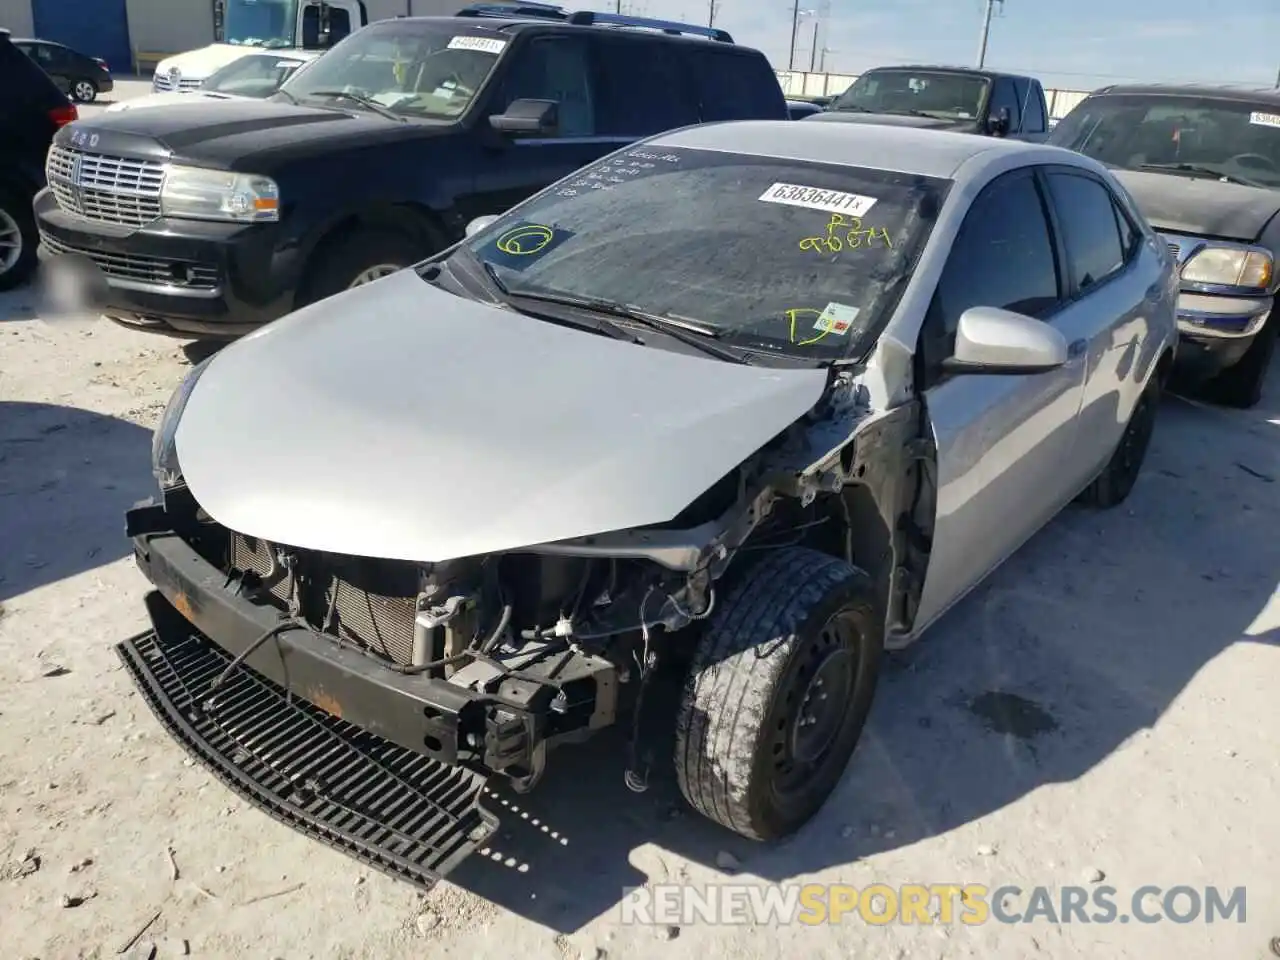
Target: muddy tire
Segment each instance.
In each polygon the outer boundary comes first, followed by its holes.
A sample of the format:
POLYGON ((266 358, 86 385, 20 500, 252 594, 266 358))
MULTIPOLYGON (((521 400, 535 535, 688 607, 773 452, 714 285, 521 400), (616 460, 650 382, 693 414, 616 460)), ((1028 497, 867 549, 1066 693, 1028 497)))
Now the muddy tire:
POLYGON ((0 183, 0 292, 13 289, 28 281, 34 274, 38 265, 37 254, 39 236, 34 218, 31 195, 4 183, 0 183))
POLYGON ((1263 387, 1274 355, 1280 322, 1280 311, 1275 311, 1267 321, 1244 356, 1233 366, 1222 372, 1207 384, 1206 399, 1236 409, 1248 409, 1257 405, 1262 399, 1263 387))
POLYGON ((1085 490, 1079 498, 1084 504, 1101 509, 1113 508, 1126 500, 1133 488, 1141 471, 1153 433, 1161 396, 1161 385, 1157 376, 1152 376, 1134 409, 1117 446, 1103 471, 1085 490))
POLYGON ((392 232, 362 230, 321 251, 311 264, 300 300, 300 305, 309 304, 379 278, 425 259, 434 251, 424 248, 406 236, 392 232))
POLYGON ((869 576, 843 561, 807 548, 780 548, 747 570, 719 602, 697 647, 678 714, 675 759, 678 784, 688 803, 703 815, 747 838, 768 841, 792 834, 813 817, 838 784, 857 743, 871 705, 883 643, 882 617, 869 576))

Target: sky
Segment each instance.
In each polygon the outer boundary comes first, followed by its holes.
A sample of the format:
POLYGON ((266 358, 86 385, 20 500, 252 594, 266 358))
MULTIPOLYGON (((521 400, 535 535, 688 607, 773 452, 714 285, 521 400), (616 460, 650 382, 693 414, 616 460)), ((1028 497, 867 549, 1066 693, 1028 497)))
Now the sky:
MULTIPOLYGON (((1280 0, 1234 0, 1212 15, 1209 0, 1009 0, 996 6, 989 38, 986 66, 1034 74, 1049 88, 1090 89, 1116 82, 1194 81, 1273 86, 1280 70, 1280 0)), ((819 55, 825 46, 825 71, 854 74, 874 66, 907 63, 976 64, 986 0, 800 0, 800 9, 820 11, 824 2, 830 9, 818 41, 819 55)), ((715 25, 729 31, 737 42, 763 50, 777 69, 787 69, 793 0, 716 0, 715 25)), ((621 0, 625 13, 707 24, 710 0, 621 0)), ((795 53, 797 70, 809 68, 816 15, 800 19, 795 53)), ((613 10, 616 0, 577 0, 573 8, 613 10)))

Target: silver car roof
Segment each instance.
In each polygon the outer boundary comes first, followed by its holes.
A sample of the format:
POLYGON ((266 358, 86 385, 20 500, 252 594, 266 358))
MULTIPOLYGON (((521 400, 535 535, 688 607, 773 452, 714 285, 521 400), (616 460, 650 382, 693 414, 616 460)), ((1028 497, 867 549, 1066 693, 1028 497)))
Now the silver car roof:
POLYGON ((1048 151, 1074 156, 1068 152, 1015 140, 944 131, 867 123, 835 124, 784 120, 776 121, 734 121, 687 127, 650 139, 647 145, 695 148, 784 159, 866 167, 950 179, 963 164, 980 154, 992 162, 1011 155, 1026 155, 1023 162, 1035 162, 1034 155, 1048 151))

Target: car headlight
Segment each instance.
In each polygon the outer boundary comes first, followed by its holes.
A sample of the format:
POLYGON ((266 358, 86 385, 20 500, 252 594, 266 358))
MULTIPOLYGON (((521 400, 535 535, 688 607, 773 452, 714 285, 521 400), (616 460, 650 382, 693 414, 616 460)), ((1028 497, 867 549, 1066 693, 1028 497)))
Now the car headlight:
POLYGON ((1190 257, 1181 269, 1181 278, 1184 282, 1252 290, 1264 290, 1270 288, 1274 275, 1274 262, 1271 253, 1263 248, 1206 246, 1190 257))
POLYGON ((215 356, 210 356, 192 368, 170 397, 159 423, 153 435, 152 446, 152 472, 163 491, 183 483, 183 478, 178 460, 175 440, 177 428, 190 396, 198 380, 215 356))
POLYGON ((166 167, 160 198, 163 217, 252 223, 278 220, 280 209, 279 191, 275 181, 265 176, 175 165, 166 167))

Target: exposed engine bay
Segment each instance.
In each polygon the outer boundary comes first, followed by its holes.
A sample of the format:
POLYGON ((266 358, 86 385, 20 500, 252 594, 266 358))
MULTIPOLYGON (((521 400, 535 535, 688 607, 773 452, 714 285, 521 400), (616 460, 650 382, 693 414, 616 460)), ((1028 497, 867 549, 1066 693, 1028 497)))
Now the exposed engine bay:
POLYGON ((246 598, 274 608, 286 621, 302 625, 341 647, 359 652, 394 673, 447 683, 465 697, 455 715, 428 716, 422 751, 436 760, 505 775, 516 789, 532 788, 545 770, 547 750, 562 742, 580 740, 632 713, 632 744, 627 783, 644 790, 647 775, 638 744, 646 685, 660 663, 687 661, 700 625, 715 612, 720 581, 769 551, 803 544, 856 563, 873 577, 889 604, 888 625, 907 624, 921 577, 913 575, 911 543, 920 544, 910 513, 932 517, 927 478, 912 459, 918 409, 908 404, 885 416, 870 416, 862 386, 846 370, 818 408, 776 437, 667 524, 475 557, 423 563, 355 557, 270 542, 224 528, 208 517, 185 486, 165 491, 165 510, 171 521, 187 518, 178 532, 246 598))

